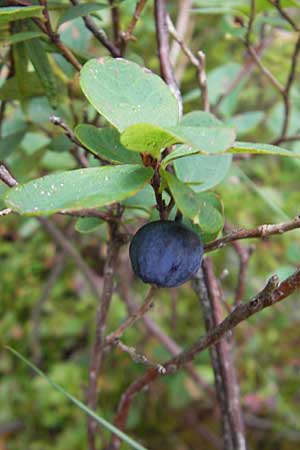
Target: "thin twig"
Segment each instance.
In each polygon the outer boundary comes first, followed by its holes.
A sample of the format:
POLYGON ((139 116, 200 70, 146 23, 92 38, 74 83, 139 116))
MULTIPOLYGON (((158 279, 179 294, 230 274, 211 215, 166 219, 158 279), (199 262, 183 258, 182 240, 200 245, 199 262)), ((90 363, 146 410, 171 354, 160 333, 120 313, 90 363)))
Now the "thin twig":
POLYGON ((60 211, 59 214, 64 215, 76 217, 95 217, 101 219, 105 221, 119 221, 119 218, 108 212, 107 213, 96 209, 95 208, 87 209, 86 210, 85 208, 78 211, 74 211, 70 210, 66 211, 60 211))
MULTIPOLYGON (((94 20, 88 15, 87 16, 83 16, 82 18, 86 26, 91 32, 94 36, 110 53, 113 57, 120 57, 121 55, 120 50, 111 42, 110 42, 105 33, 102 29, 98 28, 98 27, 94 20)), ((73 5, 78 5, 80 4, 79 0, 70 0, 73 5)))
POLYGON ((124 322, 113 332, 108 335, 105 340, 106 345, 113 344, 116 340, 120 339, 126 330, 130 327, 137 321, 143 317, 154 305, 153 301, 153 297, 157 289, 155 286, 151 286, 147 294, 143 303, 140 308, 136 311, 124 322))
MULTIPOLYGON (((171 355, 175 356, 182 352, 182 348, 168 335, 164 332, 156 322, 149 315, 145 315, 141 318, 145 327, 151 335, 155 337, 171 355)), ((138 308, 132 298, 131 292, 129 291, 127 282, 128 274, 126 271, 126 276, 124 272, 120 278, 120 283, 121 293, 124 300, 128 308, 130 314, 132 315, 138 311, 138 308)), ((214 398, 214 392, 212 388, 197 372, 191 364, 188 364, 185 368, 188 373, 190 377, 198 387, 200 387, 201 391, 205 390, 204 391, 209 394, 211 398, 214 398)))
POLYGON ((204 108, 204 111, 209 112, 210 108, 208 94, 207 81, 205 67, 205 55, 203 51, 199 51, 196 57, 182 39, 178 35, 176 30, 169 16, 167 16, 167 22, 169 31, 176 41, 178 43, 189 60, 196 68, 197 72, 198 83, 202 94, 204 108))
POLYGON ((250 0, 250 15, 249 19, 248 24, 246 35, 245 37, 246 45, 249 46, 251 45, 251 36, 254 23, 255 20, 256 10, 255 0, 250 0))
POLYGON ((178 101, 180 116, 182 115, 182 100, 180 91, 177 85, 173 70, 170 59, 169 37, 167 21, 167 16, 166 9, 165 0, 155 0, 155 15, 156 33, 158 50, 160 65, 161 73, 163 78, 168 85, 178 101))
POLYGON ((197 57, 198 61, 197 71, 198 79, 198 83, 200 87, 201 93, 202 91, 203 104, 203 108, 205 112, 209 112, 210 110, 210 105, 209 100, 208 89, 206 73, 206 56, 204 52, 202 51, 198 51, 197 57))
POLYGON ((159 373, 163 374, 166 372, 165 371, 164 367, 159 364, 152 362, 144 355, 137 351, 134 347, 125 345, 124 343, 119 340, 115 341, 115 346, 124 352, 130 355, 131 359, 136 363, 142 364, 148 367, 151 367, 156 369, 159 373))
MULTIPOLYGON (((247 54, 244 64, 242 68, 228 85, 225 91, 219 97, 217 101, 212 108, 213 112, 216 113, 224 100, 230 93, 234 91, 234 90, 244 78, 250 75, 256 66, 255 62, 250 55, 247 54)), ((259 58, 270 44, 272 40, 270 39, 264 39, 259 46, 255 48, 256 54, 259 58)))
POLYGON ((7 208, 1 211, 0 212, 0 217, 8 215, 12 213, 13 212, 11 208, 7 208))
POLYGON ((275 6, 280 14, 292 27, 295 31, 300 31, 300 29, 296 23, 292 18, 283 8, 281 4, 280 0, 269 0, 270 3, 275 6))
MULTIPOLYGON (((250 258, 253 253, 255 246, 251 245, 246 247, 242 245, 237 241, 232 241, 232 245, 239 259, 239 268, 238 279, 236 288, 235 293, 234 306, 238 305, 241 302, 245 295, 246 286, 246 279, 248 266, 250 258)), ((228 233, 232 231, 231 227, 226 223, 224 228, 228 233)))
POLYGON ((114 40, 114 45, 118 48, 119 48, 120 38, 120 12, 118 4, 117 3, 116 5, 114 0, 109 0, 109 1, 111 8, 111 13, 112 25, 114 40))
MULTIPOLYGON (((177 37, 184 42, 187 31, 190 27, 190 12, 192 4, 192 0, 179 0, 178 4, 179 10, 177 16, 175 29, 177 37)), ((176 38, 176 42, 173 42, 170 52, 170 59, 173 66, 175 66, 178 58, 181 47, 179 43, 176 38)))
POLYGON ((2 136, 2 126, 4 118, 6 106, 7 105, 7 101, 2 100, 1 102, 0 111, 0 139, 2 136))
POLYGON ((121 36, 124 41, 123 46, 123 53, 124 53, 127 41, 135 39, 133 36, 133 32, 135 28, 143 10, 146 6, 147 0, 139 0, 136 5, 135 7, 135 11, 126 31, 125 32, 121 32, 121 36))
MULTIPOLYGON (((93 156, 104 164, 108 163, 98 155, 93 152, 87 147, 83 144, 77 139, 75 134, 73 131, 66 123, 61 117, 52 115, 54 116, 49 117, 50 122, 64 130, 65 134, 69 139, 72 142, 77 146, 82 148, 87 152, 93 155, 93 156)), ((80 164, 82 165, 83 164, 85 168, 86 166, 86 162, 84 162, 80 159, 80 164)))
POLYGON ((282 95, 283 91, 284 91, 284 87, 276 78, 271 72, 262 62, 255 49, 250 45, 248 45, 247 48, 248 51, 251 56, 256 64, 259 68, 262 73, 270 82, 278 92, 282 95))
MULTIPOLYGON (((96 410, 99 392, 98 387, 98 378, 100 373, 103 357, 106 322, 109 309, 113 293, 113 286, 114 272, 121 243, 118 238, 117 234, 118 230, 118 224, 114 223, 109 223, 109 239, 107 249, 107 256, 105 262, 103 278, 103 287, 101 299, 97 307, 96 320, 96 335, 92 350, 89 371, 89 384, 87 394, 87 404, 91 410, 96 410)), ((88 444, 89 450, 96 450, 95 438, 97 422, 90 417, 88 419, 88 444)))
POLYGON ((294 48, 291 63, 291 65, 286 83, 283 94, 284 112, 284 118, 280 135, 279 140, 284 138, 288 131, 291 109, 291 103, 290 96, 292 84, 294 80, 296 72, 297 63, 300 50, 300 32, 294 48))
POLYGON ((251 0, 250 5, 250 18, 249 18, 247 30, 244 42, 246 48, 249 53, 260 70, 268 79, 281 95, 284 89, 283 86, 270 71, 267 67, 265 67, 251 42, 251 35, 255 18, 256 11, 255 4, 255 0, 251 0))
POLYGON ((276 224, 264 224, 252 229, 241 229, 230 232, 230 233, 222 238, 213 241, 205 245, 205 252, 209 252, 218 249, 222 248, 226 245, 234 241, 245 239, 254 238, 264 238, 268 236, 280 234, 300 228, 300 218, 299 216, 289 221, 276 224))
POLYGON ((47 34, 51 41, 58 49, 62 55, 77 71, 81 70, 82 66, 75 56, 73 54, 64 44, 61 40, 59 34, 54 31, 51 24, 48 8, 48 4, 47 0, 39 0, 40 5, 44 7, 43 11, 44 19, 45 19, 44 23, 38 20, 35 20, 35 23, 47 34))
POLYGON ((280 137, 271 142, 271 144, 276 145, 278 145, 284 142, 291 142, 300 141, 300 135, 292 135, 290 136, 286 136, 280 137))

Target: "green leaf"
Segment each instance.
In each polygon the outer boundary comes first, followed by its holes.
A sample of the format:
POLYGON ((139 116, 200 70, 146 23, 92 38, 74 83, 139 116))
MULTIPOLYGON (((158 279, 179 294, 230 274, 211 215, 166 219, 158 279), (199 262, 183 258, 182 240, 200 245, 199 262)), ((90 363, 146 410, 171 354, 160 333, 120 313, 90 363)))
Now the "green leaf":
POLYGON ((131 125, 138 123, 146 123, 164 126, 173 126, 178 122, 179 114, 177 101, 167 86, 160 77, 148 70, 130 61, 123 59, 114 59, 110 57, 92 59, 86 63, 81 71, 80 84, 85 95, 98 112, 104 116, 107 120, 121 132, 131 125))
POLYGON ((258 124, 262 121, 264 117, 264 113, 261 111, 251 111, 243 113, 234 116, 229 119, 228 118, 227 124, 230 125, 235 126, 237 130, 238 135, 242 135, 247 133, 256 128, 258 124))
POLYGON ((0 10, 0 25, 5 24, 10 22, 27 18, 36 17, 42 17, 42 13, 43 7, 39 6, 14 7, 13 6, 11 7, 1 7, 0 10))
POLYGON ((86 414, 94 419, 98 423, 105 428, 116 435, 125 442, 129 444, 133 449, 140 450, 148 450, 123 432, 107 421, 98 415, 79 400, 77 399, 62 388, 61 386, 54 382, 49 378, 39 369, 17 351, 10 347, 6 346, 7 349, 29 367, 36 373, 43 378, 54 388, 86 414))
POLYGON ((54 137, 53 137, 51 141, 48 146, 49 150, 59 153, 64 152, 68 152, 72 149, 73 145, 73 144, 64 134, 60 134, 54 137))
POLYGON ((112 128, 98 128, 92 125, 80 124, 75 129, 75 134, 79 141, 93 153, 99 156, 109 162, 116 163, 128 163, 137 164, 142 163, 140 156, 130 151, 121 144, 120 139, 120 135, 118 131, 112 128))
POLYGON ((41 83, 45 90, 45 92, 51 106, 55 107, 57 103, 57 92, 55 80, 53 72, 48 59, 48 56, 40 40, 41 39, 34 39, 25 42, 27 48, 30 59, 36 71, 36 73, 41 83))
POLYGON ((95 217, 82 217, 77 220, 75 226, 75 230, 83 234, 85 234, 93 232, 97 230, 104 222, 102 219, 95 217))
POLYGON ((215 193, 211 192, 206 192, 204 193, 197 194, 197 199, 200 205, 199 220, 199 224, 195 225, 188 222, 187 221, 187 225, 191 227, 201 238, 204 243, 208 242, 216 238, 220 232, 223 228, 224 224, 224 220, 223 209, 222 204, 219 198, 215 193))
MULTIPOLYGON (((225 155, 193 155, 188 157, 184 157, 174 160, 174 166, 177 177, 182 181, 189 184, 192 189, 197 192, 205 191, 217 185, 226 177, 231 165, 233 155, 227 154, 225 155)), ((184 152, 184 149, 178 149, 184 152)))
POLYGON ((161 168, 160 172, 163 178, 166 182, 170 190, 176 204, 176 205, 183 215, 185 217, 191 219, 193 223, 199 224, 199 213, 201 205, 198 201, 197 195, 194 191, 181 181, 173 175, 166 171, 161 168))
POLYGON ((121 141, 123 145, 134 151, 145 152, 149 153, 157 158, 163 148, 178 143, 185 143, 191 145, 191 154, 196 153, 201 153, 205 154, 222 152, 231 147, 234 142, 235 136, 235 131, 232 127, 220 126, 211 126, 203 127, 179 125, 175 127, 160 127, 153 125, 140 123, 127 128, 121 135, 121 141))
POLYGON ((9 156, 18 146, 22 140, 25 134, 25 132, 23 131, 19 131, 19 132, 12 134, 10 134, 4 137, 0 140, 0 160, 3 160, 9 156))
POLYGON ((88 15, 102 9, 106 9, 110 7, 106 4, 96 3, 84 3, 86 4, 81 4, 74 6, 71 7, 65 11, 65 12, 60 18, 58 22, 58 26, 59 26, 63 23, 83 16, 88 15))
POLYGON ((122 203, 126 208, 139 209, 150 213, 152 208, 153 209, 156 203, 154 192, 152 188, 148 183, 143 189, 133 196, 127 199, 125 199, 122 203))
POLYGON ((181 125, 190 126, 202 127, 217 126, 223 126, 224 124, 212 114, 207 112, 201 111, 196 111, 198 110, 185 114, 182 118, 182 119, 180 123, 181 125))
POLYGON ((261 154, 265 154, 291 157, 298 158, 300 157, 300 153, 295 153, 291 151, 281 148, 281 147, 268 144, 248 142, 240 142, 236 141, 233 147, 227 150, 228 153, 240 153, 261 154))
POLYGON ((25 137, 22 143, 22 149, 29 155, 31 155, 38 151, 49 144, 50 140, 48 137, 41 133, 33 132, 28 132, 25 137))
POLYGON ((39 163, 40 167, 49 171, 58 171, 75 169, 77 167, 77 163, 72 155, 68 152, 55 153, 50 150, 46 151, 39 163))
POLYGON ((33 73, 25 73, 23 77, 23 87, 22 92, 20 92, 18 80, 16 76, 8 79, 0 88, 0 100, 18 100, 25 96, 27 98, 32 97, 36 97, 43 94, 44 91, 38 78, 37 77, 36 73, 32 72, 33 73))
POLYGON ((109 166, 75 170, 49 175, 12 188, 7 194, 5 198, 5 202, 12 210, 25 215, 47 215, 62 211, 80 210, 84 208, 96 208, 117 202, 133 195, 138 191, 149 181, 153 174, 153 169, 130 165, 125 165, 121 166, 109 166))
POLYGON ((170 146, 178 142, 181 142, 179 137, 175 136, 166 129, 153 125, 144 123, 140 123, 131 126, 126 129, 121 135, 121 143, 126 147, 134 151, 141 152, 145 152, 151 154, 154 158, 159 158, 160 153, 163 148, 170 146))
POLYGON ((19 32, 5 38, 4 40, 9 43, 13 45, 22 42, 35 38, 37 38, 45 36, 41 31, 25 31, 23 32, 19 32))

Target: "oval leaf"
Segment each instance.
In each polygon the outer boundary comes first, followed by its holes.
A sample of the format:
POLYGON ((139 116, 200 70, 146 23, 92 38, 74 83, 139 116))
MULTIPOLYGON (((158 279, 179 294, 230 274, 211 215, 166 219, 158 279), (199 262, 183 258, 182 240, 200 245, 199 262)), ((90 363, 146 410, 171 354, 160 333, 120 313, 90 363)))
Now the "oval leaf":
POLYGON ((177 177, 182 181, 189 184, 192 189, 197 192, 205 191, 219 184, 226 176, 230 168, 232 160, 232 155, 227 154, 225 155, 195 155, 184 158, 185 157, 174 160, 174 166, 177 177))
POLYGON ((142 163, 140 156, 130 151, 121 144, 120 139, 120 135, 118 131, 112 128, 98 128, 92 125, 80 124, 75 128, 75 133, 78 140, 94 154, 99 156, 109 162, 116 163, 130 163, 137 164, 142 163))
POLYGON ((46 176, 15 187, 9 190, 5 197, 5 201, 8 207, 21 214, 30 215, 47 215, 64 210, 64 212, 86 208, 96 208, 117 202, 133 195, 143 187, 148 180, 153 176, 153 169, 130 165, 115 166, 109 166, 75 170, 46 176))
POLYGON ((121 58, 115 59, 106 56, 105 58, 93 59, 86 63, 81 71, 80 81, 81 87, 85 95, 98 112, 104 116, 107 120, 121 132, 131 125, 141 122, 165 126, 173 126, 178 122, 179 114, 177 101, 167 86, 160 77, 154 74, 150 71, 130 61, 121 58))

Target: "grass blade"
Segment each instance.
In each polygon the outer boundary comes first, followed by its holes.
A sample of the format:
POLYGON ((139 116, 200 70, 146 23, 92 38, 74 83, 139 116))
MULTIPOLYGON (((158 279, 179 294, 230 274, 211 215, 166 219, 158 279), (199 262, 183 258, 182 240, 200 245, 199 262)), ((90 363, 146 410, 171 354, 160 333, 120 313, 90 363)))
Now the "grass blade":
POLYGON ((104 419, 99 416, 80 401, 67 392, 59 385, 54 382, 39 369, 33 364, 13 348, 6 346, 7 349, 29 367, 36 373, 45 379, 54 388, 65 396, 69 400, 78 407, 84 412, 91 417, 98 423, 116 435, 121 439, 127 443, 133 448, 137 450, 147 450, 146 448, 131 438, 120 430, 104 419))

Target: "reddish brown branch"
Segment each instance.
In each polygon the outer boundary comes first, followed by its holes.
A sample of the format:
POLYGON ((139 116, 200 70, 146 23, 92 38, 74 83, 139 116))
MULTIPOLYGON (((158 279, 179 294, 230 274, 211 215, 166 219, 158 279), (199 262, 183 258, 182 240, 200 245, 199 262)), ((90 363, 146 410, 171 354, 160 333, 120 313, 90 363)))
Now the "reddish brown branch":
MULTIPOLYGON (((231 331, 227 335, 214 346, 210 347, 211 360, 215 375, 215 381, 216 389, 221 415, 223 432, 224 446, 225 450, 246 450, 246 445, 242 413, 240 403, 239 386, 233 358, 233 341, 231 331)), ((207 332, 211 332, 222 320, 223 313, 222 312, 220 290, 214 274, 211 258, 207 258, 203 263, 203 272, 201 268, 194 280, 193 285, 201 303, 205 321, 207 332)))
POLYGON ((114 40, 114 44, 118 49, 120 42, 120 14, 119 7, 115 2, 114 0, 109 0, 109 1, 111 8, 111 15, 112 25, 114 40))
POLYGON ((205 252, 209 252, 218 249, 222 248, 228 244, 238 240, 253 238, 264 238, 273 235, 282 234, 288 231, 294 230, 300 228, 300 218, 298 215, 295 219, 285 222, 277 224, 264 224, 252 229, 242 229, 233 231, 224 237, 211 242, 205 245, 205 252))
POLYGON ((123 40, 126 41, 133 39, 133 32, 139 19, 144 8, 146 6, 147 0, 139 0, 136 5, 134 13, 126 31, 122 33, 121 34, 123 40))
POLYGON ((300 50, 300 35, 299 35, 296 42, 293 53, 292 58, 291 65, 287 80, 286 85, 282 94, 283 96, 284 110, 284 119, 281 132, 279 139, 283 139, 286 135, 288 131, 291 109, 291 104, 290 95, 292 84, 294 80, 296 72, 297 63, 300 50))
POLYGON ((198 82, 201 92, 203 100, 203 107, 204 111, 209 112, 210 108, 209 102, 207 82, 206 76, 205 65, 205 54, 201 51, 198 52, 197 56, 195 56, 182 39, 178 35, 174 26, 169 16, 167 16, 167 22, 169 31, 172 36, 180 46, 182 50, 192 64, 196 67, 198 82))
MULTIPOLYGON (((256 248, 252 245, 246 247, 242 245, 237 241, 232 241, 232 245, 239 259, 239 267, 238 280, 235 293, 234 305, 239 304, 245 296, 245 292, 246 278, 249 261, 252 254, 255 249, 256 248)), ((227 233, 232 231, 228 225, 229 224, 225 224, 224 230, 225 229, 227 233)))
POLYGON ((40 20, 35 20, 35 22, 39 27, 43 31, 47 34, 52 43, 56 46, 64 58, 78 71, 80 71, 82 66, 75 56, 73 54, 64 44, 61 40, 59 34, 54 31, 52 27, 48 10, 48 5, 47 0, 39 0, 40 5, 44 7, 43 12, 44 18, 45 20, 43 24, 40 20))
POLYGON ((270 3, 275 6, 275 7, 283 18, 290 24, 295 31, 300 31, 300 29, 296 23, 292 18, 283 8, 281 4, 280 0, 269 0, 270 3))
MULTIPOLYGON (((111 301, 113 292, 113 277, 120 246, 120 242, 117 235, 118 224, 114 223, 109 223, 109 231, 110 237, 108 243, 107 255, 104 268, 103 283, 102 297, 97 309, 96 318, 96 332, 95 341, 92 350, 89 372, 89 383, 87 395, 87 404, 91 410, 95 410, 97 405, 98 397, 98 379, 103 358, 103 353, 105 344, 105 332, 107 316, 111 301)), ((89 450, 96 450, 95 438, 97 423, 96 421, 89 417, 88 420, 88 444, 89 450)))
POLYGON ((182 112, 182 100, 180 91, 177 85, 170 59, 169 35, 168 30, 166 9, 165 0, 155 0, 155 15, 156 33, 158 50, 160 65, 161 72, 162 76, 165 81, 169 86, 171 90, 177 99, 181 116, 182 112))
POLYGON ((155 293, 156 289, 154 286, 151 286, 147 294, 143 303, 139 309, 131 314, 131 316, 126 319, 116 330, 108 335, 105 340, 106 345, 109 345, 123 336, 124 332, 130 327, 137 321, 143 317, 153 306, 153 297, 155 293))

